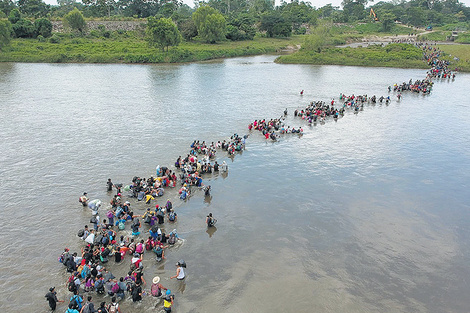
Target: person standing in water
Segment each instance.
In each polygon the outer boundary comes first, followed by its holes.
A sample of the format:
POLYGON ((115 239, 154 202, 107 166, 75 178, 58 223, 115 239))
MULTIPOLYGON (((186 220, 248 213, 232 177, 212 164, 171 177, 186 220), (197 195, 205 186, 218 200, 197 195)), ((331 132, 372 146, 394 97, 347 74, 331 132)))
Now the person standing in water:
POLYGON ((170 277, 170 279, 172 279, 176 278, 178 280, 184 280, 185 278, 185 273, 182 264, 178 261, 176 264, 177 268, 176 273, 176 275, 170 277))
POLYGON ((109 178, 107 182, 107 191, 109 192, 113 190, 114 185, 111 180, 111 178, 109 178))
POLYGON ((57 303, 58 302, 64 302, 64 300, 58 300, 56 294, 55 287, 51 287, 49 290, 49 292, 45 295, 46 299, 49 303, 49 305, 52 311, 55 311, 57 303))
POLYGON ((208 213, 210 214, 206 217, 206 223, 208 227, 213 227, 217 221, 214 217, 213 219, 212 213, 208 213))

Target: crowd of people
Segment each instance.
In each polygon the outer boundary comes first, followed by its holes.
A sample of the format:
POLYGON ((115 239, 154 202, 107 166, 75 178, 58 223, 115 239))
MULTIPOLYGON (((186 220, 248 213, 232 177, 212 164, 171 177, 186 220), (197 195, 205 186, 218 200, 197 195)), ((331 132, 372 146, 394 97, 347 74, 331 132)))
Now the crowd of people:
MULTIPOLYGON (((357 113, 363 109, 365 103, 377 104, 388 104, 392 101, 390 95, 380 96, 357 95, 353 94, 349 96, 341 92, 338 103, 333 99, 329 103, 322 101, 312 101, 309 105, 304 108, 294 110, 294 116, 306 121, 309 126, 318 122, 323 123, 326 119, 330 117, 336 120, 340 117, 344 116, 346 110, 351 110, 357 113)), ((394 92, 398 102, 402 97, 402 92, 411 92, 425 94, 430 94, 433 84, 433 79, 455 79, 456 73, 449 69, 450 61, 439 59, 443 54, 436 46, 426 43, 419 42, 414 44, 423 50, 423 58, 431 68, 424 79, 418 80, 411 80, 399 84, 397 83, 392 86, 388 86, 388 92, 394 92)), ((286 107, 283 116, 275 119, 266 119, 256 120, 248 125, 248 131, 258 130, 268 140, 276 141, 284 134, 303 134, 303 130, 301 126, 297 128, 284 125, 288 111, 286 107)), ((300 95, 304 95, 304 90, 301 90, 300 95)))
MULTIPOLYGON (((77 233, 84 244, 78 252, 72 252, 66 247, 59 258, 69 275, 65 285, 71 294, 65 313, 108 313, 121 312, 120 301, 127 297, 138 303, 145 295, 163 299, 163 309, 170 313, 175 298, 171 291, 160 283, 160 277, 155 275, 149 287, 144 278, 144 261, 164 262, 167 257, 166 251, 182 241, 173 225, 179 220, 171 199, 167 199, 165 205, 156 204, 154 208, 146 208, 143 214, 135 214, 129 200, 123 201, 123 194, 127 192, 126 198, 144 202, 149 206, 151 201, 164 196, 166 188, 175 188, 179 183, 178 197, 184 201, 192 195, 192 187, 203 189, 205 196, 210 196, 211 185, 203 185, 203 176, 217 172, 227 173, 228 169, 226 162, 218 163, 216 157, 218 151, 225 151, 230 157, 245 149, 247 135, 241 136, 234 134, 229 139, 208 144, 204 141, 195 140, 190 146, 190 150, 186 157, 177 157, 174 171, 165 166, 156 166, 156 177, 142 178, 135 176, 129 185, 115 184, 109 178, 106 184, 108 192, 115 190, 105 214, 105 219, 100 219, 101 200, 90 201, 86 192, 78 199, 82 206, 91 210, 90 227, 87 225, 77 233), (112 273, 110 264, 121 264, 127 260, 129 267, 127 274, 118 278, 112 273), (93 301, 95 295, 102 300, 108 294, 110 302, 102 301, 97 307, 93 301), (173 230, 166 234, 164 223, 171 224, 173 230)), ((344 115, 346 110, 360 111, 366 103, 390 103, 390 96, 372 97, 340 94, 338 104, 334 99, 329 103, 322 101, 312 102, 303 109, 296 109, 293 114, 295 118, 300 118, 310 124, 324 121, 329 117, 336 119, 344 115)), ((394 85, 393 89, 399 100, 402 92, 408 91, 427 94, 431 91, 434 79, 455 79, 455 74, 448 68, 449 62, 438 59, 443 53, 436 48, 425 44, 418 44, 423 50, 423 56, 431 67, 425 79, 394 85)), ((257 130, 267 139, 276 140, 283 134, 303 134, 303 128, 286 126, 284 122, 288 113, 286 108, 284 114, 276 119, 258 119, 248 125, 249 131, 257 130)), ((184 281, 186 264, 184 260, 179 260, 176 264, 176 274, 168 278, 184 281)), ((55 287, 51 287, 45 297, 54 312, 57 303, 66 301, 57 299, 55 287)), ((210 212, 204 221, 208 227, 214 227, 217 221, 210 212)))
MULTIPOLYGON (((66 313, 121 312, 119 302, 128 296, 133 302, 139 302, 145 295, 162 299, 164 312, 170 312, 174 301, 174 296, 169 289, 160 284, 160 276, 155 276, 149 289, 143 274, 144 269, 143 262, 150 260, 154 262, 164 262, 167 257, 165 251, 182 242, 176 230, 165 233, 165 223, 173 226, 177 225, 178 216, 171 200, 167 199, 165 205, 155 204, 155 208, 146 208, 143 214, 136 214, 132 208, 130 200, 145 202, 145 205, 150 205, 152 201, 164 195, 166 188, 173 188, 180 184, 179 198, 184 201, 192 194, 191 187, 202 189, 206 197, 210 195, 211 185, 203 185, 202 176, 218 172, 227 173, 229 167, 224 160, 220 165, 215 159, 217 151, 225 151, 229 157, 244 149, 247 136, 242 137, 235 134, 228 139, 207 145, 204 141, 194 141, 190 146, 190 151, 186 157, 179 156, 176 161, 174 171, 164 166, 157 166, 155 175, 148 178, 134 177, 129 185, 115 184, 110 178, 105 184, 108 192, 117 191, 111 198, 105 214, 106 218, 101 219, 102 204, 101 200, 90 200, 86 191, 79 199, 80 204, 91 211, 91 217, 88 224, 78 231, 78 236, 84 243, 79 252, 71 252, 67 247, 58 258, 69 274, 66 285, 71 295, 66 313), (130 263, 127 275, 117 278, 111 271, 112 265, 126 262, 130 263), (103 301, 96 307, 93 301, 95 295, 104 301, 106 295, 110 297, 110 302, 103 301)), ((186 264, 184 260, 179 260, 176 264, 176 274, 168 278, 184 281, 186 264)), ((56 310, 56 303, 66 301, 57 299, 55 287, 51 287, 50 291, 45 296, 52 310, 56 310)), ((217 221, 210 212, 205 221, 207 227, 213 228, 217 221)))

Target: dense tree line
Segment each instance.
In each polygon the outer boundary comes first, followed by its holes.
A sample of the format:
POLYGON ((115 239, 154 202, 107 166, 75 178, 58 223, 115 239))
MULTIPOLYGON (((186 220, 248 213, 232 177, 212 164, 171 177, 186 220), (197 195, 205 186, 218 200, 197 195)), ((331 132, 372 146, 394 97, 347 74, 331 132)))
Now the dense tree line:
POLYGON ((382 24, 382 30, 389 31, 395 22, 421 27, 431 25, 436 26, 452 23, 462 23, 468 27, 470 19, 470 9, 457 0, 420 0, 368 3, 368 0, 343 0, 341 7, 335 7, 330 4, 317 9, 308 2, 294 0, 275 6, 273 0, 208 0, 195 3, 194 9, 178 0, 83 0, 79 3, 75 0, 58 0, 58 5, 49 5, 40 0, 0 0, 0 18, 2 22, 1 31, 6 32, 11 29, 13 37, 49 37, 51 33, 50 19, 63 19, 65 25, 82 34, 86 29, 84 18, 97 17, 106 19, 133 18, 147 18, 149 25, 147 32, 150 44, 165 48, 178 43, 181 37, 188 41, 197 36, 203 41, 211 43, 226 39, 233 40, 248 40, 253 38, 258 31, 269 37, 289 37, 292 33, 304 34, 310 26, 317 24, 318 20, 328 20, 335 23, 366 22, 371 20, 382 24), (159 27, 173 34, 162 32, 159 27), (158 36, 170 36, 162 40, 158 36))

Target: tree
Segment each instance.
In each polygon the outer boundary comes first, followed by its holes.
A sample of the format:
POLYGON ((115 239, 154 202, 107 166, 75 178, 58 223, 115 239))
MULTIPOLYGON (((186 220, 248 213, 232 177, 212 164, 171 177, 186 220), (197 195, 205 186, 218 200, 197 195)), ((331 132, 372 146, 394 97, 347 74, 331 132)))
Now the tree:
POLYGON ((395 17, 393 14, 389 13, 384 13, 381 17, 382 27, 382 31, 386 32, 390 32, 394 24, 395 17))
POLYGON ((33 24, 30 20, 22 18, 12 25, 13 30, 17 38, 29 38, 34 37, 34 26, 33 24))
POLYGON ((73 10, 64 16, 63 21, 66 27, 68 27, 72 29, 73 30, 77 30, 81 33, 83 33, 86 27, 86 23, 82 13, 76 8, 73 9, 75 10, 73 10))
POLYGON ((27 16, 34 17, 43 17, 47 15, 47 14, 50 10, 50 5, 48 5, 42 1, 40 0, 18 0, 17 4, 21 12, 27 16))
POLYGON ((154 17, 148 17, 147 30, 148 40, 150 44, 161 48, 163 52, 166 46, 168 52, 169 46, 177 46, 181 41, 181 35, 176 25, 171 19, 167 18, 162 18, 158 19, 154 17))
POLYGON ((13 10, 15 7, 15 3, 11 0, 0 0, 0 10, 1 10, 8 16, 12 9, 13 10))
POLYGON ((228 22, 226 38, 233 41, 242 40, 252 40, 256 34, 256 30, 254 26, 254 18, 250 14, 246 13, 241 13, 236 16, 232 15, 232 17, 228 22))
POLYGON ((158 13, 163 15, 163 17, 170 18, 177 10, 177 6, 175 3, 171 2, 167 2, 159 9, 158 13))
POLYGON ((226 23, 225 19, 221 13, 215 9, 206 5, 200 7, 193 13, 192 18, 197 28, 199 36, 205 41, 210 43, 214 43, 225 38, 226 30, 226 23))
POLYGON ((266 12, 261 15, 260 30, 265 30, 268 37, 287 37, 291 35, 292 29, 291 23, 285 20, 285 18, 277 11, 272 11, 270 12, 266 12))
POLYGON ((302 50, 312 51, 316 52, 321 53, 322 49, 329 43, 327 39, 331 37, 330 34, 330 30, 331 26, 325 25, 321 25, 323 26, 316 27, 308 37, 307 36, 304 43, 302 46, 302 50))
POLYGON ((10 43, 12 30, 12 26, 10 22, 7 20, 0 20, 0 50, 1 50, 10 43))
POLYGON ((198 30, 205 21, 206 17, 210 14, 215 14, 219 11, 209 6, 205 5, 202 6, 201 6, 192 14, 192 18, 198 30))
POLYGON ((198 33, 197 28, 194 22, 190 17, 189 19, 183 20, 178 23, 178 28, 180 32, 184 39, 188 41, 197 36, 198 33))
POLYGON ((219 14, 211 14, 206 17, 205 23, 202 24, 200 31, 198 29, 198 32, 202 39, 209 43, 214 43, 217 41, 223 40, 225 38, 226 30, 226 21, 222 14, 218 13, 219 14))
POLYGON ((11 10, 9 15, 8 18, 8 20, 12 23, 10 24, 15 24, 21 18, 21 14, 19 10, 18 9, 15 9, 11 10))
POLYGON ((161 5, 160 1, 156 0, 119 0, 118 3, 119 8, 123 13, 123 15, 128 16, 135 16, 141 18, 145 18, 156 15, 161 5))
POLYGON ((52 24, 48 19, 44 18, 41 18, 34 21, 35 35, 36 37, 40 35, 46 38, 50 37, 52 32, 52 24))

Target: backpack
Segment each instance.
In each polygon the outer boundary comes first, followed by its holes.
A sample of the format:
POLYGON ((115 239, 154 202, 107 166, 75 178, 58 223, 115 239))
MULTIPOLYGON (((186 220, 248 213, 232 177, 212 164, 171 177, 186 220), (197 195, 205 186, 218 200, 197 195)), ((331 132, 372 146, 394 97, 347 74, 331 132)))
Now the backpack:
POLYGON ((170 212, 169 215, 169 221, 175 221, 175 216, 176 216, 174 212, 170 212))
POLYGON ((98 279, 95 283, 95 289, 98 294, 103 294, 105 290, 104 287, 104 281, 100 279, 98 279))
POLYGON ((90 219, 90 223, 95 224, 97 223, 97 218, 94 216, 93 215, 90 219))
POLYGON ((172 244, 171 245, 175 244, 176 240, 176 235, 174 234, 170 234, 168 241, 168 244, 172 244))
POLYGON ((116 283, 112 286, 111 291, 114 293, 118 293, 120 290, 119 284, 117 283, 116 283))
POLYGON ((84 229, 80 229, 77 234, 78 237, 83 237, 85 233, 85 230, 84 229))
POLYGON ((68 284, 68 290, 71 292, 75 292, 73 291, 77 290, 77 288, 74 282, 74 280, 71 280, 68 284))
POLYGON ((109 313, 114 313, 118 312, 117 308, 117 304, 112 303, 109 307, 109 313))
POLYGON ((158 297, 162 295, 160 287, 157 285, 155 284, 151 286, 151 295, 155 297, 158 297))
POLYGON ((147 214, 144 220, 144 223, 150 223, 151 222, 151 218, 150 214, 147 214))
POLYGON ((124 230, 125 228, 125 223, 121 221, 121 222, 118 223, 118 226, 119 230, 124 230))
POLYGON ((78 310, 79 308, 79 304, 77 298, 79 296, 75 295, 73 295, 75 296, 71 299, 70 304, 72 304, 72 309, 74 309, 78 310))
POLYGON ((142 252, 143 254, 144 248, 143 244, 139 243, 140 244, 137 244, 135 252, 141 254, 142 252))
POLYGON ((160 246, 156 248, 153 249, 155 250, 153 250, 156 255, 156 259, 159 263, 162 259, 163 255, 163 250, 160 246))
POLYGON ((87 303, 83 309, 84 310, 80 313, 91 313, 90 310, 90 303, 87 303))
POLYGON ((109 210, 106 214, 106 215, 109 219, 113 218, 114 215, 112 210, 109 210))
POLYGON ((69 253, 67 252, 65 252, 61 254, 58 259, 59 262, 64 264, 65 267, 66 263, 65 263, 69 256, 69 253))
POLYGON ((109 237, 103 236, 101 239, 101 244, 103 244, 105 246, 109 244, 109 237))

